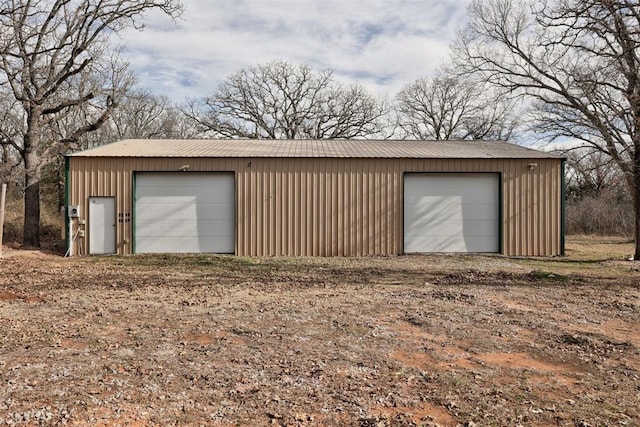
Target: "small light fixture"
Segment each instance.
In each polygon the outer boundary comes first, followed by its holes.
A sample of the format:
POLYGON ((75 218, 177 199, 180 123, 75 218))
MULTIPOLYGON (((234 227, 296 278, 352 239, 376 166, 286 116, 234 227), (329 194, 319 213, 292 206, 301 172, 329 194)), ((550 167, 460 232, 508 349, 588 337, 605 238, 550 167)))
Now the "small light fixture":
POLYGON ((531 170, 535 169, 538 165, 537 163, 528 163, 528 168, 531 170))
POLYGON ((179 168, 180 171, 185 172, 189 170, 189 165, 187 164, 183 165, 179 168))

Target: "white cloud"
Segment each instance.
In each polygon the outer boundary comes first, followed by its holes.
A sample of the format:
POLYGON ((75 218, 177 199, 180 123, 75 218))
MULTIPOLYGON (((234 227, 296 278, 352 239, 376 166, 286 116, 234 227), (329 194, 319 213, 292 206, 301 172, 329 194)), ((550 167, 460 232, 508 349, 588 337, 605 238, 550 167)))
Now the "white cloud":
POLYGON ((187 96, 200 96, 210 92, 226 77, 241 68, 278 59, 299 63, 305 62, 318 69, 332 68, 340 80, 360 83, 377 93, 392 96, 402 85, 433 72, 447 55, 448 45, 464 22, 466 1, 446 0, 358 0, 185 0, 186 12, 175 24, 158 13, 149 14, 144 32, 131 30, 122 34, 120 40, 125 46, 124 56, 130 61, 140 80, 140 84, 159 94, 164 94, 179 100, 187 96))

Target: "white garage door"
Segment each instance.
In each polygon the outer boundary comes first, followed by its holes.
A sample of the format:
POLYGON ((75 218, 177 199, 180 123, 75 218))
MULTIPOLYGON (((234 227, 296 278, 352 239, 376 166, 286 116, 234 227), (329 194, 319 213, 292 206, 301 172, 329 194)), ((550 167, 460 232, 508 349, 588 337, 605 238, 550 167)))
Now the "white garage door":
POLYGON ((404 253, 447 252, 499 252, 499 175, 491 173, 447 174, 405 174, 404 183, 404 253))
POLYGON ((138 173, 136 177, 135 190, 135 253, 234 253, 235 218, 234 198, 234 175, 230 173, 138 173))

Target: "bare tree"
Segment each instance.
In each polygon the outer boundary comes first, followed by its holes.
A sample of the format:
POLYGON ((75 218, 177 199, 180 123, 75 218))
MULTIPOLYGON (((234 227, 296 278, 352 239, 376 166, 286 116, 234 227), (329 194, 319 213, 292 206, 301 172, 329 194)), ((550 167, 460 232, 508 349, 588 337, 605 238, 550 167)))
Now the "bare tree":
POLYGON ((382 119, 386 113, 385 104, 366 92, 360 85, 345 87, 337 82, 330 71, 316 72, 306 65, 293 65, 287 62, 277 61, 241 70, 227 78, 215 93, 201 100, 193 102, 185 109, 185 113, 196 122, 202 131, 214 137, 263 139, 327 139, 364 137, 379 134, 383 128, 382 119))
POLYGON ((10 146, 18 152, 24 165, 25 177, 25 218, 23 246, 39 247, 40 203, 40 184, 43 168, 60 153, 75 148, 83 135, 99 128, 106 120, 130 82, 130 76, 115 54, 108 50, 108 36, 129 27, 141 28, 143 13, 156 8, 173 17, 181 12, 180 0, 5 0, 0 7, 0 84, 7 86, 20 109, 19 114, 23 124, 17 134, 5 133, 2 140, 4 145, 10 146), (69 128, 55 125, 71 115, 79 115, 78 110, 84 118, 69 128))
POLYGON ((584 234, 615 235, 633 236, 633 225, 634 219, 632 202, 624 176, 611 157, 591 147, 579 147, 556 151, 567 158, 566 184, 567 204, 567 222, 566 227, 568 232, 584 234))
POLYGON ((467 76, 459 76, 442 72, 432 78, 422 78, 404 86, 396 96, 395 110, 397 117, 397 125, 403 138, 409 138, 422 140, 511 140, 517 127, 515 103, 503 97, 493 95, 491 88, 482 82, 473 81, 467 76))
POLYGON ((9 136, 19 135, 23 125, 23 121, 19 112, 21 109, 16 100, 7 92, 5 87, 0 86, 0 182, 12 182, 16 180, 22 168, 20 158, 17 152, 9 145, 10 141, 9 136))
POLYGON ((626 185, 624 176, 611 157, 591 147, 573 147, 573 148, 553 150, 553 152, 566 158, 566 186, 568 199, 578 199, 585 196, 598 197, 601 193, 614 186, 626 185))
POLYGON ((631 0, 551 0, 530 2, 515 0, 475 0, 470 7, 470 24, 454 48, 461 72, 480 74, 491 84, 507 93, 524 97, 532 102, 537 130, 551 137, 569 137, 610 156, 624 174, 635 208, 635 260, 640 259, 640 4, 631 0))
POLYGON ((153 138, 158 139, 178 139, 193 138, 198 135, 198 130, 192 120, 188 119, 168 97, 154 95, 145 90, 132 90, 125 95, 117 107, 113 111, 106 123, 97 131, 87 136, 85 143, 87 148, 123 139, 153 138))

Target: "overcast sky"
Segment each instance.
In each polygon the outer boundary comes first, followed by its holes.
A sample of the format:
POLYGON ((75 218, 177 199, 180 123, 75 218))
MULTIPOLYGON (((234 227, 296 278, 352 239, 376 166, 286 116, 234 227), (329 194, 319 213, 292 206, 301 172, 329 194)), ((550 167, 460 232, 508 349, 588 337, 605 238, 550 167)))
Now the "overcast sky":
POLYGON ((460 27, 465 25, 467 0, 204 0, 184 0, 186 11, 176 23, 158 14, 147 15, 145 30, 124 32, 119 40, 125 47, 124 55, 139 77, 140 85, 157 94, 167 95, 176 100, 204 95, 211 92, 228 76, 239 69, 279 59, 297 63, 306 63, 317 69, 332 69, 340 80, 360 83, 376 94, 392 97, 402 85, 432 73, 448 55, 448 45, 460 27))

